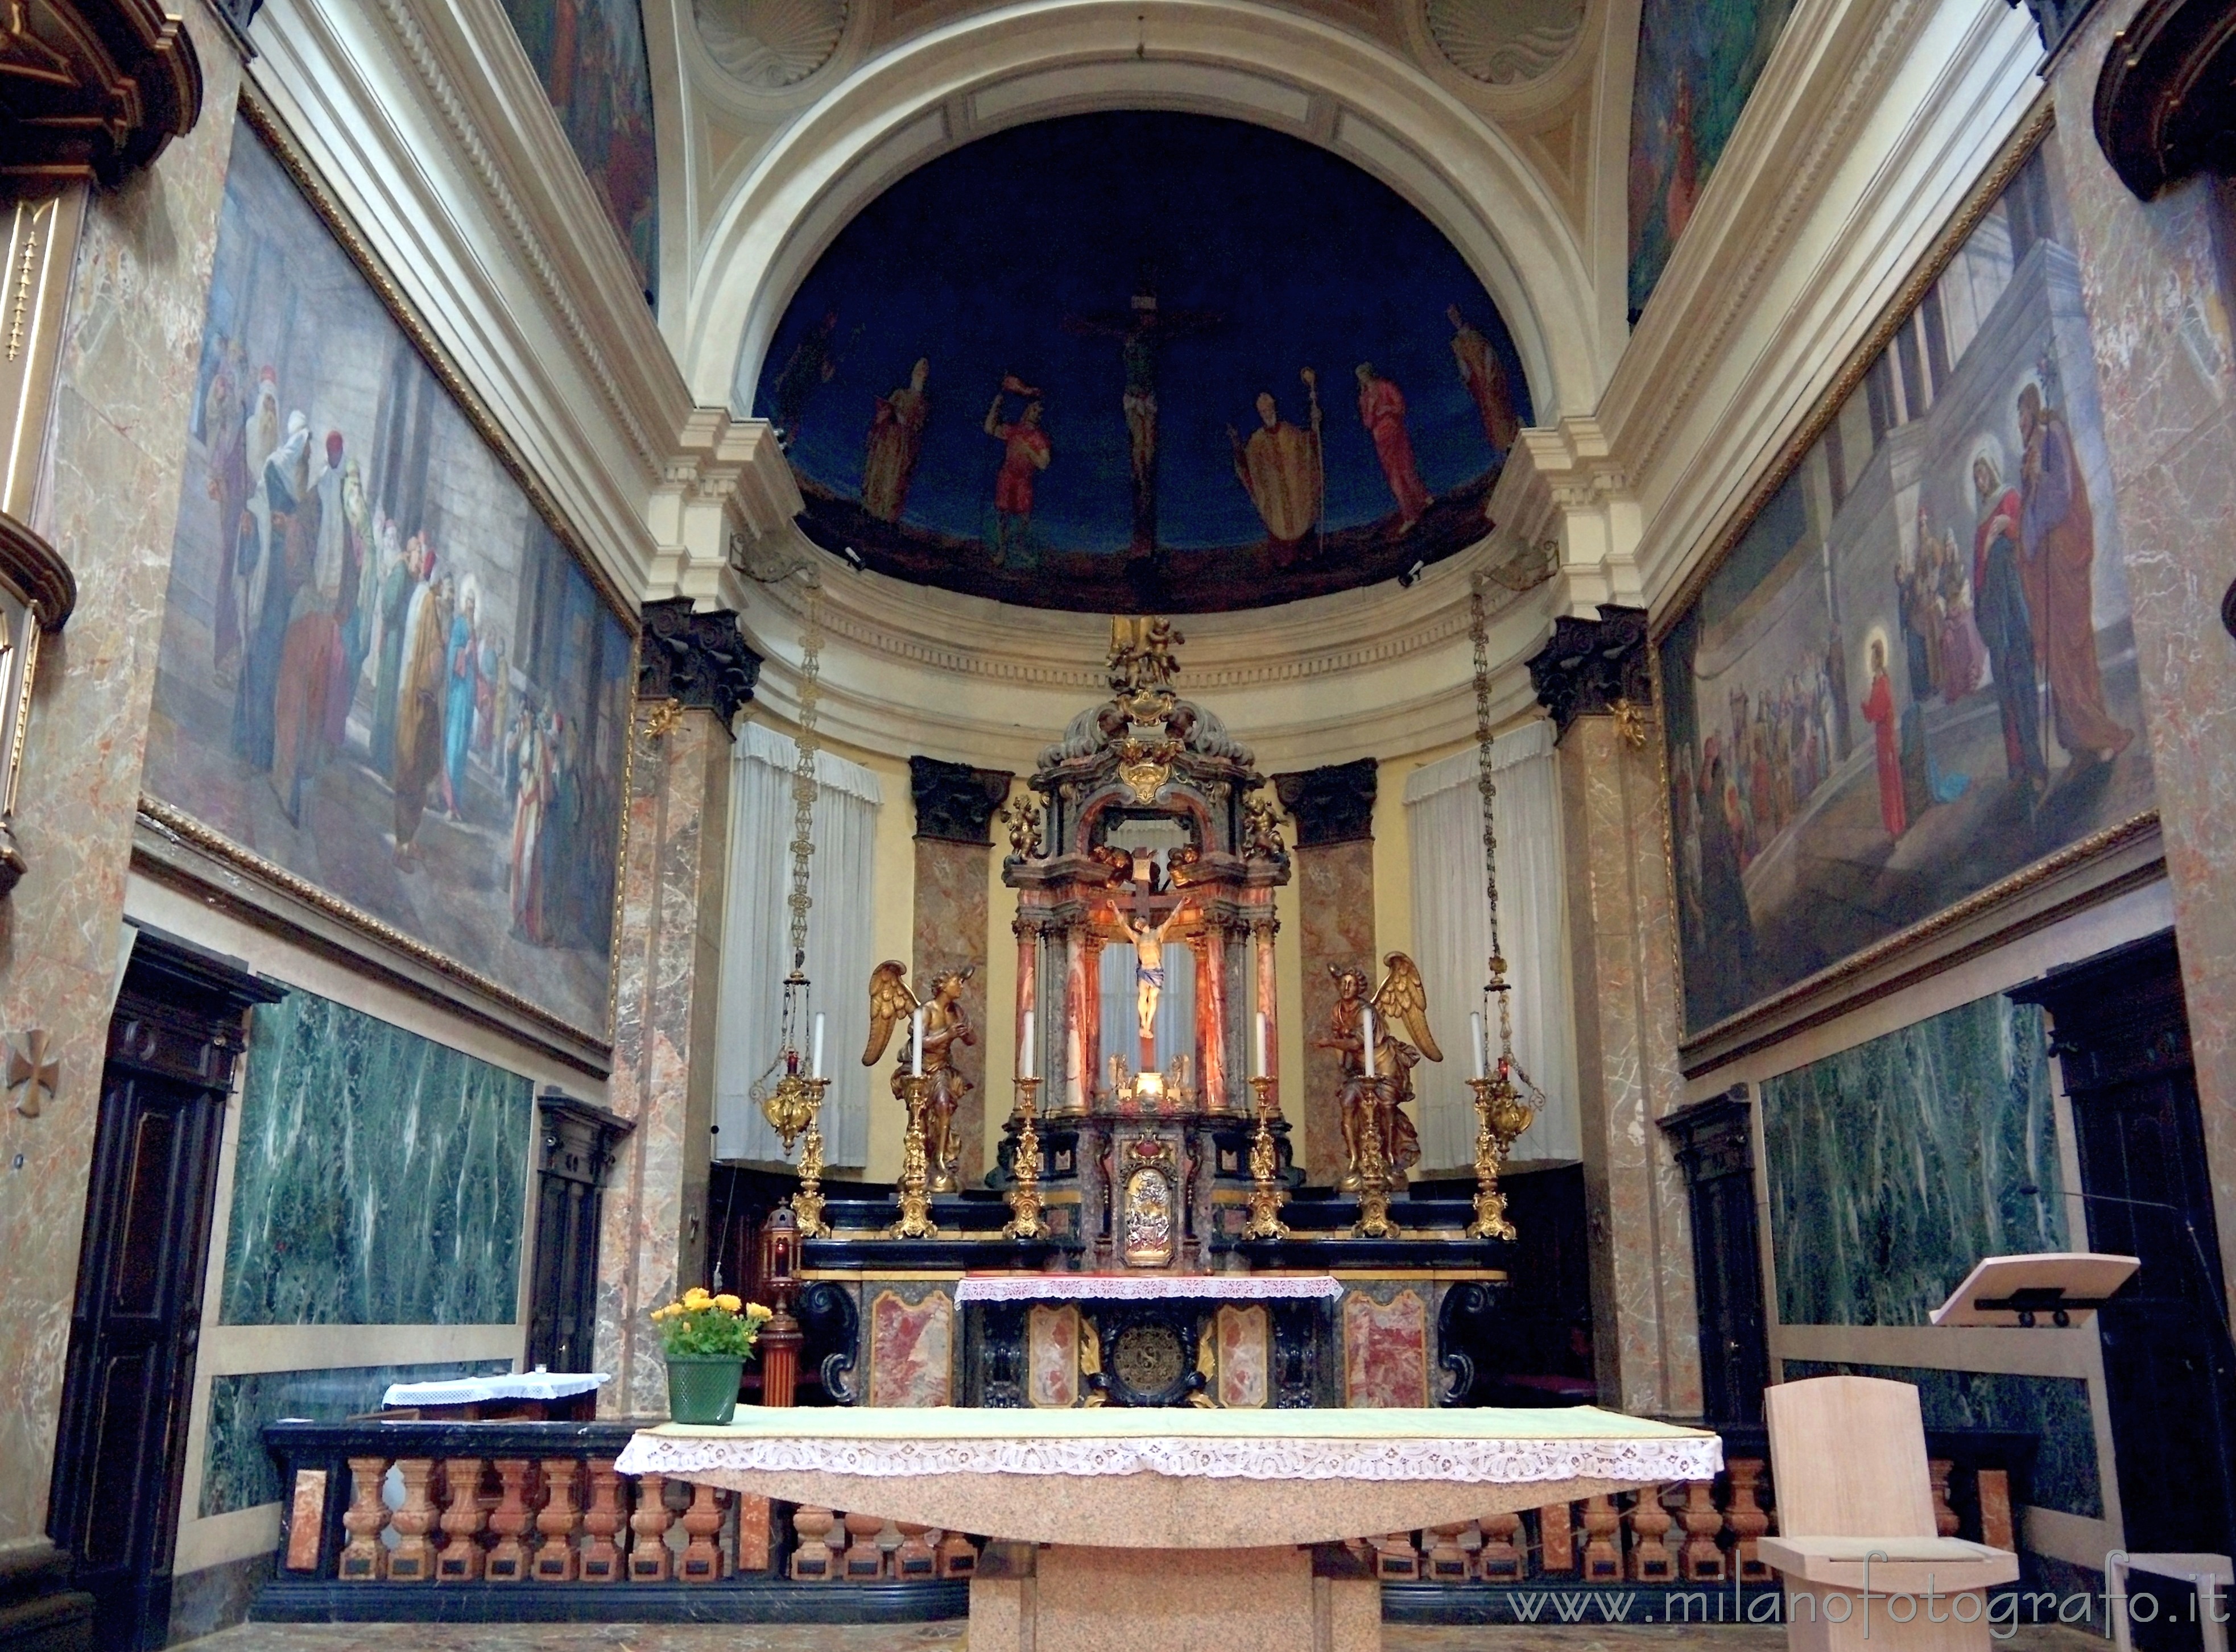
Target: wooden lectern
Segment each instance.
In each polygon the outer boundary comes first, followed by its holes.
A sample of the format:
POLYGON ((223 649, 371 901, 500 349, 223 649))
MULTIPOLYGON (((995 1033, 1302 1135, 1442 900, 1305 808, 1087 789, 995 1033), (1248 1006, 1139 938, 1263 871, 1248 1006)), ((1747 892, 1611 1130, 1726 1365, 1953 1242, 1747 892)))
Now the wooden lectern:
POLYGON ((1911 1385, 1857 1376, 1832 1376, 1773 1386, 1764 1395, 1781 1531, 1759 1542, 1763 1558, 1783 1575, 1789 1652, 1985 1652, 1990 1644, 1985 1590, 2018 1577, 2018 1557, 2005 1550, 1937 1535, 1917 1390, 1911 1385))

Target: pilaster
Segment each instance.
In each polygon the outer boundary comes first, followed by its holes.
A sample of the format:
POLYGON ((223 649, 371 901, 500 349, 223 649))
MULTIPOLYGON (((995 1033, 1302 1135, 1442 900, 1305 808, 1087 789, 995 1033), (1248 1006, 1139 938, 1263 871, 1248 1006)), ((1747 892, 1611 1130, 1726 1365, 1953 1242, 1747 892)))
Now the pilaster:
POLYGON ((1559 619, 1554 640, 1529 663, 1541 700, 1555 718, 1566 857, 1596 1367, 1601 1403, 1643 1414, 1699 1415, 1702 1405, 1694 1282, 1684 1183, 1664 1132, 1648 1127, 1682 1104, 1674 916, 1646 656, 1645 614, 1637 610, 1605 606, 1595 620, 1559 619))
POLYGON ((911 974, 918 996, 929 998, 937 977, 950 970, 967 972, 961 1004, 978 1041, 955 1051, 956 1065, 973 1086, 958 1107, 951 1129, 958 1150, 957 1176, 963 1188, 977 1185, 984 1172, 985 1121, 990 1107, 1008 1107, 1008 1095, 989 1093, 1007 1077, 986 1072, 987 974, 990 910, 987 858, 991 848, 990 819, 1008 796, 1012 774, 912 755, 910 764, 914 816, 915 902, 911 974))
POLYGON ((634 1127, 611 1174, 600 1223, 597 1361, 615 1378, 600 1394, 602 1415, 660 1414, 666 1409, 665 1375, 648 1313, 704 1276, 705 1211, 711 1148, 713 1068, 729 826, 731 717, 750 696, 760 661, 739 637, 734 613, 692 612, 687 598, 647 605, 630 761, 627 834, 615 943, 614 1060, 608 1105, 634 1127))
POLYGON ((654 545, 646 589, 654 596, 683 596, 700 601, 734 600, 732 586, 740 574, 764 580, 779 575, 786 563, 804 563, 811 553, 791 523, 802 507, 796 481, 767 421, 736 418, 725 408, 701 406, 688 414, 646 502, 646 518, 654 545))
POLYGON ((1334 1183, 1345 1170, 1341 1118, 1342 1070, 1338 1052, 1317 1047, 1316 1039, 1325 1035, 1337 997, 1333 973, 1354 966, 1373 972, 1376 958, 1372 815, 1377 789, 1377 763, 1371 757, 1353 763, 1273 776, 1278 796, 1296 823, 1295 862, 1305 1046, 1300 1105, 1304 1130, 1306 1173, 1313 1182, 1334 1183))

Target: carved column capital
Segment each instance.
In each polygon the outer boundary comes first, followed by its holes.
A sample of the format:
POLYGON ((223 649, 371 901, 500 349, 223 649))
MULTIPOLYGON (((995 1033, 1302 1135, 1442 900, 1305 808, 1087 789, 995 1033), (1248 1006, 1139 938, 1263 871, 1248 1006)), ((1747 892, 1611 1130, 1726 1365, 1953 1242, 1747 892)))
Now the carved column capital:
POLYGON ((994 812, 1006 801, 1014 775, 920 756, 911 756, 910 765, 917 838, 988 846, 991 844, 990 824, 994 812))
POLYGON ((1615 714, 1620 707, 1645 708, 1653 703, 1647 660, 1647 618, 1644 609, 1600 604, 1597 620, 1558 616, 1552 639, 1526 663, 1539 701, 1552 716, 1562 735, 1579 716, 1615 714))
POLYGON ((1297 820, 1299 847, 1315 847, 1371 839, 1378 767, 1376 759, 1370 757, 1347 764, 1273 776, 1273 781, 1283 806, 1297 820))
POLYGON ((720 608, 694 613, 690 598, 676 598, 646 603, 642 608, 643 633, 639 664, 638 698, 648 701, 676 700, 687 708, 711 710, 727 730, 738 710, 751 700, 763 661, 740 634, 735 613, 720 608))

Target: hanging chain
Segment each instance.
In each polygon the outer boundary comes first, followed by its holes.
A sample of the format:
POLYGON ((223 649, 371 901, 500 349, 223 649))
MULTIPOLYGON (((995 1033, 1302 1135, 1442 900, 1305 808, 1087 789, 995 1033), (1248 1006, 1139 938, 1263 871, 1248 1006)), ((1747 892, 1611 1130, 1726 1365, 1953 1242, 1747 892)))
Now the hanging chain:
POLYGON ((1494 818, 1496 784, 1494 779, 1491 685, 1487 620, 1481 577, 1470 587, 1470 634, 1472 644, 1478 765, 1477 786, 1481 800, 1486 893, 1489 912, 1489 937, 1494 972, 1502 974, 1503 955, 1500 933, 1499 900, 1496 870, 1496 844, 1494 818))
POLYGON ((797 751, 792 789, 794 809, 793 832, 790 845, 792 863, 788 908, 792 980, 803 979, 810 908, 809 869, 813 850, 812 816, 818 795, 816 724, 819 694, 820 641, 819 590, 812 584, 806 587, 799 693, 797 751))

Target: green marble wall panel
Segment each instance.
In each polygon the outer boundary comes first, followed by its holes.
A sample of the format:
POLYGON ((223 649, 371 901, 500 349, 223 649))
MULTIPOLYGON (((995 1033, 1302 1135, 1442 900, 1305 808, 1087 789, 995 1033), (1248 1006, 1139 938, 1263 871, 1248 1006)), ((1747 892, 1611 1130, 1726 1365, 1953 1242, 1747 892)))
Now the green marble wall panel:
POLYGON ((2034 1505, 2089 1518, 2101 1518, 2104 1513, 2093 1419, 2087 1383, 2080 1379, 1787 1360, 1783 1363, 1786 1380, 1833 1374, 1864 1375, 1910 1383, 1918 1388, 1924 1421, 1928 1428, 2006 1430, 2035 1433, 2040 1440, 2027 1499, 2034 1505))
POLYGON ((281 1419, 330 1422, 378 1409, 389 1386, 398 1381, 429 1381, 510 1371, 510 1360, 411 1364, 217 1376, 212 1380, 200 1514, 203 1518, 281 1499, 279 1468, 265 1448, 261 1431, 281 1419))
POLYGON ((2042 1012, 1995 994, 1766 1081, 1759 1085, 1779 1315, 1783 1324, 1919 1325, 1983 1256, 2068 1248, 2042 1012), (2042 1190, 2029 1196, 2014 1190, 2022 1183, 2042 1190))
POLYGON ((223 1324, 496 1324, 515 1320, 525 1204, 525 1179, 533 1115, 530 1080, 315 994, 299 991, 255 1013, 247 1057, 225 1267, 223 1324))

